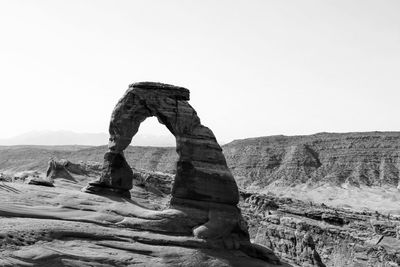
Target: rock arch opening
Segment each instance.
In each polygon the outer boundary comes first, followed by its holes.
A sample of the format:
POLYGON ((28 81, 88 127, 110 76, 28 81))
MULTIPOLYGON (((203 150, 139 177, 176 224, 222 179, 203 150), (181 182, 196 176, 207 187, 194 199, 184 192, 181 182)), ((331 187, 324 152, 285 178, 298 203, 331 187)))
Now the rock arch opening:
POLYGON ((141 123, 137 134, 133 137, 130 145, 132 146, 165 147, 176 147, 176 139, 164 125, 160 124, 155 116, 147 118, 141 123))
POLYGON ((183 200, 204 201, 235 205, 238 203, 239 197, 237 185, 227 165, 221 148, 211 130, 202 124, 195 110, 189 105, 189 89, 160 83, 142 82, 131 85, 125 94, 119 101, 113 111, 109 127, 110 138, 108 146, 109 150, 104 157, 103 173, 99 179, 91 183, 85 188, 85 192, 95 192, 106 189, 128 196, 132 185, 132 172, 124 156, 124 151, 137 133, 142 122, 149 117, 155 116, 176 138, 176 151, 178 155, 178 160, 176 164, 176 174, 172 192, 172 198, 171 202, 183 200))

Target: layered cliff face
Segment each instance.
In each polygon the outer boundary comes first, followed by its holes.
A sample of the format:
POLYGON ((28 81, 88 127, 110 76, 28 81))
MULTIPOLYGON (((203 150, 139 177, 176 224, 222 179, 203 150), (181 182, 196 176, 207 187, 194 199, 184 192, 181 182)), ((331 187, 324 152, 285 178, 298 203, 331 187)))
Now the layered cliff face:
MULTIPOLYGON (((363 186, 384 186, 395 188, 399 187, 400 165, 400 132, 368 132, 364 133, 347 133, 343 134, 331 133, 323 133, 306 136, 278 136, 262 137, 238 140, 222 146, 228 165, 238 183, 245 188, 251 187, 261 189, 273 185, 292 186, 301 184, 316 185, 321 184, 363 186)), ((77 162, 81 160, 102 162, 104 152, 107 148, 103 146, 78 149, 31 147, 0 147, 0 169, 27 170, 45 168, 46 164, 50 157, 61 158, 67 158, 77 162), (20 154, 25 154, 22 160, 20 154)), ((129 164, 134 168, 174 173, 178 156, 174 148, 142 147, 130 147, 125 150, 125 156, 129 164)))
MULTIPOLYGON (((372 186, 398 188, 400 172, 400 132, 367 132, 365 133, 323 133, 306 136, 278 136, 262 137, 238 140, 222 146, 228 165, 240 186, 246 188, 263 189, 268 186, 292 186, 304 184, 314 186, 325 184, 336 186, 348 185, 353 186, 372 186)), ((173 173, 178 156, 173 148, 137 147, 131 147, 126 151, 126 156, 129 163, 136 168, 173 173)))
POLYGON ((290 262, 295 266, 358 266, 400 266, 400 216, 375 212, 359 211, 348 209, 330 207, 324 204, 318 204, 310 202, 306 202, 290 198, 282 198, 269 195, 241 192, 242 197, 241 208, 249 224, 250 233, 257 243, 267 246, 271 249, 280 257, 290 262))
POLYGON ((371 132, 369 133, 351 133, 341 134, 323 133, 307 136, 276 136, 255 138, 233 141, 223 147, 229 166, 236 178, 242 186, 261 189, 271 185, 288 186, 293 186, 301 184, 315 185, 328 184, 336 186, 341 186, 345 184, 356 186, 380 186, 399 187, 400 153, 400 132, 371 132))
MULTIPOLYGON (((399 175, 400 133, 372 133, 328 134, 324 133, 310 136, 301 136, 291 137, 279 136, 256 138, 235 141, 222 147, 224 154, 236 180, 243 189, 252 189, 242 192, 240 206, 249 225, 250 237, 258 243, 268 247, 281 258, 290 262, 295 266, 347 266, 351 263, 355 266, 395 266, 399 264, 400 212, 400 197, 398 189, 399 175), (254 193, 268 190, 268 194, 254 193)), ((100 161, 107 147, 95 147, 70 150, 59 148, 52 150, 48 148, 0 148, 0 169, 25 170, 45 170, 46 164, 39 163, 51 157, 68 158, 74 162, 85 161, 100 161)), ((173 173, 178 156, 174 148, 129 147, 124 151, 128 162, 134 168, 173 173)), ((138 198, 133 201, 143 201, 153 209, 160 209, 166 206, 169 199, 165 197, 170 192, 173 176, 167 175, 159 181, 159 176, 138 170, 135 174, 135 191, 131 193, 138 198)), ((56 178, 56 183, 70 183, 69 175, 56 178)), ((82 180, 74 174, 75 180, 81 183, 88 180, 86 176, 82 180)))
MULTIPOLYGON (((370 209, 382 212, 400 213, 399 203, 400 199, 398 192, 400 170, 400 132, 370 132, 366 133, 332 134, 324 133, 307 136, 276 136, 253 138, 234 141, 222 147, 228 166, 231 170, 240 188, 256 192, 273 193, 277 195, 305 200, 309 200, 334 206, 349 206, 359 209, 370 209)), ((0 173, 6 171, 16 171, 36 170, 45 171, 49 158, 67 158, 74 162, 85 161, 102 161, 106 146, 99 147, 87 147, 70 149, 61 147, 0 147, 0 173)), ((134 168, 175 174, 178 156, 174 148, 140 147, 129 146, 124 152, 128 164, 134 168)))

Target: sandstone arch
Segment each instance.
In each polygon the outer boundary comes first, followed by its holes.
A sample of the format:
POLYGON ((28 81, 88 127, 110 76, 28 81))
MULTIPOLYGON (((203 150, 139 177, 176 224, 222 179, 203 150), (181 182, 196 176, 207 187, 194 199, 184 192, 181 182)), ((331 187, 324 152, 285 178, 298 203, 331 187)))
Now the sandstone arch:
POLYGON ((109 127, 110 138, 109 150, 105 155, 103 173, 99 180, 91 183, 84 189, 88 192, 95 192, 104 189, 127 195, 132 187, 132 172, 123 155, 123 151, 130 143, 133 137, 138 131, 140 125, 147 117, 156 116, 159 122, 166 126, 176 139, 176 150, 179 156, 177 163, 177 170, 172 192, 172 202, 182 199, 189 200, 213 202, 234 205, 238 203, 239 197, 237 185, 227 165, 221 148, 211 130, 202 124, 196 112, 187 101, 189 100, 189 89, 166 84, 147 82, 131 84, 128 90, 118 103, 113 111, 109 127))
POLYGON ((109 151, 105 154, 102 174, 99 179, 89 184, 83 191, 91 193, 104 193, 111 192, 130 197, 129 191, 132 187, 133 173, 125 159, 123 152, 139 129, 139 125, 148 117, 156 116, 160 123, 164 124, 176 138, 178 158, 176 175, 172 191, 172 196, 169 208, 162 211, 143 211, 139 218, 129 220, 125 219, 118 223, 136 229, 180 235, 188 235, 205 240, 206 247, 217 248, 240 249, 249 256, 260 258, 274 264, 279 263, 279 259, 269 250, 258 245, 251 244, 247 226, 237 205, 239 200, 238 187, 227 165, 221 148, 211 130, 202 125, 196 112, 189 104, 189 91, 185 88, 159 83, 143 82, 130 85, 128 90, 117 104, 112 114, 109 129, 110 134, 109 151))

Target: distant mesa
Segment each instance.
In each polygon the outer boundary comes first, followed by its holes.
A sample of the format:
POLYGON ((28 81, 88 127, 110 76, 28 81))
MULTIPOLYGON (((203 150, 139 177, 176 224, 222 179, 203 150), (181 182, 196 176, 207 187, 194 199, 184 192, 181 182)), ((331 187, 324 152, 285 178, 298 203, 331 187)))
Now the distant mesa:
POLYGON ((284 187, 305 184, 316 186, 324 184, 335 186, 341 186, 347 184, 354 186, 371 186, 397 188, 400 184, 400 132, 362 132, 360 133, 322 133, 304 136, 275 136, 252 138, 235 141, 223 146, 228 165, 237 179, 243 182, 242 186, 262 189, 273 184, 284 187))

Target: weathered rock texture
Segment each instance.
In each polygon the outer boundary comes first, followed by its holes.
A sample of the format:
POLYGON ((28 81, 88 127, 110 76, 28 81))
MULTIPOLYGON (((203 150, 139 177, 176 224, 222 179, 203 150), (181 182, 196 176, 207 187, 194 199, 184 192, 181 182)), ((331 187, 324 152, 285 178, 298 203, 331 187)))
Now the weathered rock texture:
POLYGON ((54 186, 53 183, 54 182, 50 179, 48 179, 40 177, 30 176, 25 181, 27 184, 36 185, 52 187, 54 186))
POLYGON ((211 130, 201 124, 200 120, 195 111, 188 103, 190 93, 187 89, 170 85, 146 82, 133 84, 118 103, 113 112, 109 128, 110 136, 109 151, 105 156, 103 174, 99 181, 91 183, 86 191, 96 191, 96 187, 106 187, 119 190, 128 190, 132 188, 132 174, 123 154, 123 152, 131 142, 132 138, 137 132, 141 123, 148 117, 156 116, 160 123, 164 124, 176 138, 176 151, 179 156, 176 166, 176 174, 172 192, 173 199, 188 199, 198 201, 205 201, 235 205, 238 201, 238 190, 234 179, 228 168, 221 148, 211 130))
POLYGON ((204 240, 215 247, 240 250, 251 256, 258 257, 273 263, 280 263, 278 259, 267 249, 251 243, 246 224, 241 215, 240 210, 237 206, 239 199, 238 187, 227 165, 222 150, 211 130, 201 124, 200 120, 195 111, 189 104, 189 91, 184 88, 165 84, 145 82, 133 84, 119 101, 112 114, 109 130, 110 135, 109 150, 104 156, 104 162, 100 178, 91 183, 83 189, 84 192, 100 194, 111 193, 129 197, 135 175, 125 159, 124 151, 129 145, 133 137, 137 132, 141 123, 148 117, 156 116, 160 123, 166 126, 176 139, 176 150, 179 157, 176 163, 176 173, 171 192, 170 209, 161 212, 163 220, 155 222, 152 218, 143 216, 142 220, 135 220, 126 222, 137 229, 155 232, 164 232, 174 235, 183 235, 195 237, 204 240), (164 214, 169 212, 170 216, 164 214))
POLYGON ((397 232, 400 226, 400 216, 345 209, 334 208, 321 204, 309 203, 289 198, 281 198, 268 195, 241 192, 242 197, 241 208, 245 217, 249 223, 250 234, 257 242, 270 248, 279 256, 297 266, 324 266, 323 262, 330 266, 400 266, 400 237, 397 232))
MULTIPOLYGON (((290 266, 286 264, 278 264, 279 260, 270 250, 239 239, 230 239, 224 238, 211 240, 193 236, 192 229, 209 221, 209 212, 198 204, 182 206, 178 209, 167 208, 168 196, 171 191, 173 176, 166 174, 133 170, 132 200, 111 195, 104 196, 82 193, 79 189, 90 179, 100 174, 100 165, 92 162, 75 164, 66 160, 49 162, 48 176, 54 179, 55 187, 45 187, 31 186, 19 181, 0 183, 0 266, 10 267, 23 266, 60 266, 79 267, 86 266, 101 267, 124 266, 159 266, 184 267, 188 266, 241 267, 267 267, 290 266), (234 243, 240 240, 240 244, 234 243)), ((218 204, 224 206, 224 215, 231 216, 225 205, 218 204)), ((230 223, 229 218, 224 221, 230 223)))
MULTIPOLYGON (((76 164, 63 160, 50 163, 50 172, 57 188, 30 187, 29 194, 11 194, 17 189, 21 191, 23 184, 6 182, 1 200, 10 193, 18 204, 26 200, 31 207, 37 205, 46 215, 70 221, 64 224, 49 220, 28 219, 18 220, 12 217, 0 222, 7 226, 13 222, 26 231, 21 233, 16 232, 16 225, 0 232, 0 260, 3 255, 9 262, 4 266, 23 266, 18 264, 16 259, 32 262, 32 257, 36 257, 35 263, 48 261, 55 264, 62 260, 68 261, 69 266, 80 266, 89 260, 93 266, 96 262, 103 261, 104 257, 92 257, 90 253, 108 255, 107 266, 128 263, 134 264, 128 258, 129 253, 140 253, 135 255, 136 262, 140 265, 148 261, 157 266, 155 262, 170 257, 172 266, 178 262, 172 254, 185 259, 181 263, 197 264, 196 258, 190 262, 185 253, 199 253, 197 249, 208 250, 213 242, 193 243, 202 239, 193 238, 187 223, 189 213, 172 212, 168 207, 169 198, 172 188, 173 175, 132 169, 133 177, 132 201, 153 210, 166 210, 160 214, 153 213, 153 220, 146 220, 148 215, 130 203, 117 202, 117 198, 111 199, 99 196, 91 199, 88 194, 72 192, 68 194, 59 192, 67 185, 78 189, 75 183, 82 184, 101 173, 101 164, 92 162, 76 164), (96 227, 89 222, 96 215, 96 224, 105 224, 104 219, 110 221, 104 227, 112 227, 113 233, 123 234, 125 241, 112 241, 110 236, 97 231, 106 229, 96 227), (42 196, 46 196, 43 200, 62 203, 57 210, 52 203, 54 214, 43 208, 44 204, 35 204, 42 196), (43 237, 35 235, 39 228, 32 230, 33 223, 42 224, 40 230, 50 234, 42 241, 43 237), (184 223, 177 224, 169 218, 172 214, 181 218, 184 223), (179 239, 169 234, 180 231, 179 239), (79 251, 74 251, 76 242, 80 242, 79 251), (123 220, 123 223, 113 224, 112 220, 123 220), (125 217, 120 219, 110 216, 111 214, 125 217), (86 222, 71 224, 70 220, 86 222), (37 240, 41 241, 31 245, 25 244, 37 240), (151 233, 156 228, 161 235, 151 233), (101 207, 102 213, 93 213, 101 207), (166 254, 160 254, 159 251, 170 251, 166 254), (81 216, 68 218, 69 214, 81 216), (111 245, 116 250, 107 250, 111 245), (86 232, 89 227, 93 232, 86 232), (44 244, 51 246, 48 250, 44 244), (34 204, 31 199, 37 199, 34 204), (125 255, 120 258, 115 255, 125 255), (183 249, 178 249, 175 244, 183 249), (2 233, 4 237, 1 242, 2 233)), ((269 195, 241 191, 240 207, 247 222, 250 235, 254 241, 267 247, 281 258, 295 266, 369 266, 397 266, 400 262, 400 216, 391 214, 331 207, 326 205, 269 195)), ((232 255, 241 251, 231 250, 227 252, 220 247, 215 254, 203 254, 206 266, 215 262, 216 266, 224 266, 219 260, 222 252, 239 266, 251 266, 254 258, 241 257, 242 263, 232 255)), ((21 212, 6 201, 0 204, 0 216, 4 214, 5 207, 21 216, 21 212)), ((198 210, 195 214, 200 215, 206 217, 205 213, 198 210)), ((36 218, 40 213, 24 215, 36 218)), ((271 253, 268 257, 275 257, 271 253)))
MULTIPOLYGON (((329 133, 323 133, 306 136, 273 136, 236 140, 222 147, 228 166, 238 183, 243 187, 264 188, 269 185, 275 184, 284 186, 286 185, 329 183, 336 185, 347 184, 356 186, 360 185, 371 186, 388 186, 394 188, 399 187, 400 165, 400 132, 366 132, 362 133, 345 133, 341 134, 329 133)), ((73 161, 102 161, 105 147, 97 147, 72 150, 60 147, 0 147, 0 169, 14 170, 18 171, 44 169, 49 157, 62 158, 67 158, 73 161), (22 153, 26 157, 21 158, 22 153)), ((130 147, 125 150, 125 157, 128 163, 134 168, 171 173, 175 173, 178 156, 174 148, 140 147, 130 147)))
POLYGON ((251 185, 260 188, 273 184, 285 186, 290 186, 305 183, 311 184, 328 183, 335 185, 348 184, 356 186, 382 186, 399 187, 400 153, 400 132, 370 132, 368 133, 347 133, 341 134, 323 133, 307 136, 275 136, 254 138, 234 141, 223 147, 228 164, 236 178, 242 182, 246 187, 251 185))

